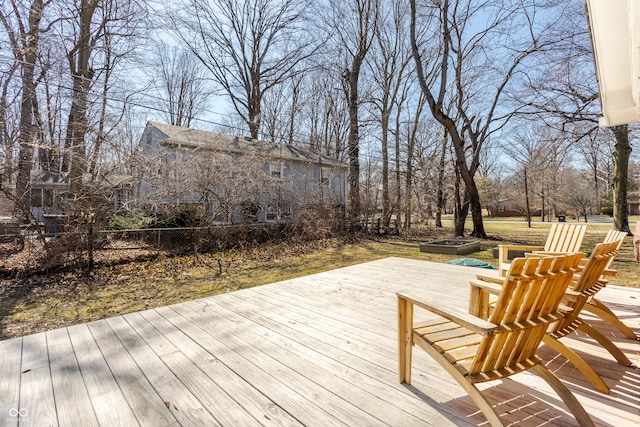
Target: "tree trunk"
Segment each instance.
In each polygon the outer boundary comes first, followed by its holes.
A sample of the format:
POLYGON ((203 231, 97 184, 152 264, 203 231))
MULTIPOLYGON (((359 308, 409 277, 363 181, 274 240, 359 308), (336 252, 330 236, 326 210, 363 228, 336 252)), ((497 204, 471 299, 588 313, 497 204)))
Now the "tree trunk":
POLYGON ((382 225, 385 229, 389 227, 391 213, 390 208, 389 177, 389 165, 388 142, 389 119, 390 111, 386 108, 381 111, 381 133, 382 169, 382 225))
POLYGON ((18 69, 19 63, 16 61, 11 67, 9 71, 5 73, 2 88, 2 93, 0 96, 0 143, 4 148, 4 175, 0 177, 0 188, 3 188, 5 184, 11 189, 13 182, 13 149, 14 141, 10 134, 7 124, 6 116, 8 107, 7 103, 9 86, 16 70, 18 69))
MULTIPOLYGON (((401 171, 400 156, 401 149, 400 148, 400 115, 401 109, 399 106, 396 111, 395 130, 395 178, 396 180, 395 185, 396 193, 395 204, 397 211, 397 221, 400 223, 401 218, 402 204, 401 171)), ((404 228, 408 229, 410 225, 409 225, 406 214, 407 211, 405 210, 404 228)), ((406 196, 410 201, 410 194, 406 196)))
POLYGON ((348 218, 352 226, 356 226, 361 214, 359 176, 360 178, 359 147, 358 108, 358 83, 360 64, 356 64, 354 59, 353 70, 345 71, 345 75, 347 91, 349 119, 348 153, 349 163, 349 201, 348 218))
POLYGON ((89 64, 94 41, 91 32, 91 25, 99 0, 81 0, 81 13, 79 19, 78 38, 75 45, 68 54, 69 70, 73 80, 73 94, 67 127, 65 146, 71 157, 67 159, 67 169, 70 173, 70 192, 75 195, 79 194, 82 188, 82 177, 87 168, 85 138, 87 131, 87 124, 88 94, 94 75, 94 71, 89 64))
POLYGON ((439 168, 437 180, 437 192, 435 222, 435 226, 438 228, 442 228, 442 212, 444 208, 445 199, 444 194, 444 184, 445 166, 447 142, 447 134, 446 129, 443 134, 439 164, 439 168))
POLYGON ((294 137, 296 126, 295 120, 296 116, 299 106, 298 107, 300 92, 300 80, 296 80, 292 85, 291 106, 289 121, 289 130, 288 141, 289 145, 294 145, 294 137))
POLYGON ((528 224, 528 228, 531 228, 531 220, 530 203, 529 199, 528 180, 527 171, 525 167, 524 172, 524 181, 525 197, 526 219, 528 224))
POLYGON ((73 83, 74 94, 69 114, 69 118, 65 144, 70 154, 67 169, 70 173, 70 190, 72 194, 78 195, 82 188, 82 177, 87 168, 85 138, 87 130, 87 119, 86 115, 88 98, 88 88, 91 77, 85 80, 84 76, 78 74, 74 76, 73 83))
POLYGON ((248 112, 248 117, 249 121, 248 125, 251 138, 258 139, 262 120, 261 113, 262 91, 260 86, 261 80, 261 74, 257 71, 253 70, 251 73, 251 84, 248 90, 247 98, 248 112))
MULTIPOLYGON (((467 197, 465 199, 470 207, 473 225, 472 237, 483 238, 487 237, 484 229, 480 196, 475 180, 466 163, 466 158, 464 154, 464 143, 459 137, 457 133, 453 134, 449 133, 452 138, 453 145, 456 153, 456 168, 459 172, 460 176, 465 184, 467 197)), ((464 232, 464 223, 462 229, 462 234, 456 234, 462 236, 464 232)), ((467 212, 465 210, 463 218, 466 218, 467 212)), ((459 233, 458 227, 455 233, 459 233)))
POLYGON ((455 178, 455 188, 454 227, 454 234, 459 237, 464 237, 464 228, 469 208, 468 197, 468 192, 465 191, 464 199, 462 196, 462 183, 460 171, 456 167, 455 178))
POLYGON ((34 135, 33 100, 36 95, 36 84, 34 80, 34 72, 37 59, 40 30, 39 25, 41 20, 44 5, 42 0, 34 0, 30 8, 28 21, 29 25, 28 33, 23 35, 26 41, 24 46, 16 45, 12 47, 16 53, 16 59, 22 59, 22 96, 20 109, 18 174, 16 182, 16 201, 23 206, 29 206, 30 202, 28 194, 31 170, 33 165, 34 145, 34 135))
MULTIPOLYGON (((405 180, 405 229, 409 230, 411 228, 412 220, 412 200, 413 168, 413 163, 415 142, 416 142, 419 114, 417 114, 413 126, 407 145, 407 156, 405 180)), ((395 156, 399 158, 399 151, 395 156)))
POLYGON ((33 164, 34 146, 34 135, 33 110, 32 97, 35 96, 35 86, 33 82, 33 65, 25 65, 23 69, 22 86, 22 98, 20 111, 19 134, 19 144, 18 173, 16 183, 16 201, 22 205, 29 205, 29 199, 28 194, 29 188, 30 176, 33 164))
POLYGON ((629 213, 627 195, 629 160, 632 150, 629 140, 628 125, 624 125, 616 126, 612 128, 616 140, 614 158, 613 198, 614 227, 618 230, 630 233, 628 218, 629 213))

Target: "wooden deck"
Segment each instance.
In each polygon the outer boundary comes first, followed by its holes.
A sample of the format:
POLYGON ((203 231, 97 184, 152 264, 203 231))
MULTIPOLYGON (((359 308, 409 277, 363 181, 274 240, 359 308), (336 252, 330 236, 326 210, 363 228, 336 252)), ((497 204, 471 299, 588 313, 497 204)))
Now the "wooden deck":
MULTIPOLYGON (((448 302, 466 309, 469 290, 468 279, 485 270, 397 258, 389 258, 296 279, 0 342, 0 426, 112 426, 145 425, 151 426, 346 425, 450 426, 486 425, 486 420, 463 390, 423 351, 415 351, 413 386, 399 385, 397 370, 396 290, 418 289, 447 296, 448 302)), ((610 396, 597 392, 567 361, 543 345, 538 353, 579 398, 597 425, 622 427, 640 424, 640 369, 619 366, 611 356, 585 336, 564 341, 579 352, 600 373, 611 389, 610 396)), ((533 374, 523 373, 504 381, 480 385, 506 424, 576 426, 575 420, 547 384, 533 374)), ((640 333, 640 289, 608 287, 599 295, 630 327, 640 333)), ((637 365, 639 361, 640 341, 630 340, 600 322, 594 321, 637 365)))

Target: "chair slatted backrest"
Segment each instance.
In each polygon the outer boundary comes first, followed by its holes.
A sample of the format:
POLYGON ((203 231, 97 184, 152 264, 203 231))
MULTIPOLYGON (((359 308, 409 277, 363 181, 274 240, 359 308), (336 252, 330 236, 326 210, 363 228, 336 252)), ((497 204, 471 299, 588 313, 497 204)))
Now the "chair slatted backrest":
POLYGON ((611 261, 618 253, 618 240, 613 242, 597 244, 586 263, 572 285, 572 291, 579 293, 563 303, 573 309, 563 319, 553 325, 553 328, 548 332, 561 336, 565 336, 575 330, 579 325, 577 319, 581 311, 587 300, 601 289, 598 283, 605 269, 609 265, 611 261))
POLYGON ((627 236, 627 232, 616 230, 609 230, 603 241, 603 243, 608 243, 616 241, 620 243, 617 249, 620 249, 624 241, 627 236))
POLYGON ((544 247, 544 252, 569 253, 575 253, 579 252, 583 240, 586 233, 587 226, 584 224, 553 223, 551 227, 547 240, 544 247))
MULTIPOLYGON (((603 242, 606 243, 614 242, 618 242, 617 250, 619 251, 621 248, 623 243, 627 236, 627 232, 615 230, 609 230, 603 242)), ((605 269, 609 269, 615 257, 611 257, 605 269)))
POLYGON ((489 320, 492 323, 500 326, 494 335, 483 339, 469 368, 469 375, 480 375, 508 370, 510 366, 519 365, 516 371, 520 371, 523 365, 533 364, 537 360, 536 351, 546 331, 548 325, 562 316, 558 311, 558 307, 584 253, 551 256, 541 255, 514 259, 502 286, 502 290, 489 320))

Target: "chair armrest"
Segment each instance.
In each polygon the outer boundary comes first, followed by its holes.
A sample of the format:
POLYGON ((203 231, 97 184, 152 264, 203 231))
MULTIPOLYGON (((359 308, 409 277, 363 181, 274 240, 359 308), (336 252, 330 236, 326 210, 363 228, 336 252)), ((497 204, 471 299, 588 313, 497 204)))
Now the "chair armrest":
POLYGON ((501 276, 505 276, 510 267, 509 252, 514 250, 521 251, 530 251, 543 250, 544 248, 543 246, 523 245, 498 245, 498 271, 501 276))
POLYGON ((493 278, 488 278, 492 281, 474 280, 470 280, 469 313, 482 319, 488 319, 490 314, 490 294, 499 295, 502 289, 503 281, 496 281, 499 283, 495 283, 493 278))
POLYGON ((509 250, 530 250, 534 251, 536 250, 540 250, 540 251, 544 249, 544 246, 540 245, 508 245, 502 244, 497 247, 509 250))
POLYGON ((484 280, 484 278, 481 280, 470 280, 470 285, 481 289, 491 294, 499 295, 502 290, 502 284, 505 280, 499 281, 493 281, 489 282, 484 280))
POLYGON ((470 314, 465 311, 455 307, 448 306, 439 300, 434 300, 415 295, 405 291, 401 291, 396 293, 398 297, 406 300, 410 302, 414 305, 443 317, 485 337, 491 337, 498 326, 470 314))
POLYGON ((558 305, 558 311, 566 315, 567 314, 573 312, 574 310, 573 308, 562 303, 558 305))
POLYGON ((575 303, 581 295, 581 293, 568 289, 567 289, 562 299, 562 303, 564 304, 571 303, 575 303))
POLYGON ((539 251, 544 249, 544 246, 536 245, 498 245, 499 251, 499 262, 509 262, 508 256, 508 252, 511 250, 526 251, 539 251))
POLYGON ((492 283, 498 285, 499 285, 503 284, 505 279, 502 277, 495 277, 487 276, 479 274, 475 278, 479 281, 492 283))

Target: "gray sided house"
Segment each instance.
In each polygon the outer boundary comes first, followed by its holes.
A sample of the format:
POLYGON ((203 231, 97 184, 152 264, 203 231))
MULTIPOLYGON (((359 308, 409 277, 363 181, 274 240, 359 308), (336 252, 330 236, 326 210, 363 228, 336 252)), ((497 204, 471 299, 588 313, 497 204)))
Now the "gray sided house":
MULTIPOLYGON (((58 233, 63 231, 68 218, 69 200, 69 174, 64 172, 58 172, 42 170, 32 170, 30 180, 30 196, 29 207, 31 215, 36 222, 43 225, 46 233, 58 233)), ((83 193, 79 197, 86 197, 90 192, 96 201, 101 200, 105 202, 101 206, 107 214, 127 209, 127 205, 131 198, 131 185, 132 177, 128 175, 110 174, 103 174, 93 178, 88 174, 83 175, 83 193)))
POLYGON ((30 178, 30 212, 36 222, 44 225, 46 233, 57 233, 62 231, 62 225, 66 220, 66 212, 61 202, 65 195, 69 189, 69 177, 67 173, 37 170, 32 170, 30 178))
POLYGON ((305 210, 327 207, 344 211, 347 201, 347 164, 314 151, 291 145, 271 143, 250 138, 235 137, 224 134, 152 122, 148 122, 140 140, 137 180, 139 184, 138 196, 139 204, 147 210, 194 210, 218 224, 226 224, 244 222, 269 222, 286 220, 305 210))

